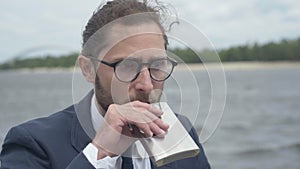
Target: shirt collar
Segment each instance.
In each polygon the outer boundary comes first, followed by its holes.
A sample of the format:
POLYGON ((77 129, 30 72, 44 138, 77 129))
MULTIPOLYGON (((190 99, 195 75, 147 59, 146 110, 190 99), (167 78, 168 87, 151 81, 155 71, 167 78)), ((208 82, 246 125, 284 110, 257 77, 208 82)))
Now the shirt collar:
POLYGON ((104 120, 103 116, 101 114, 98 110, 96 104, 96 100, 95 95, 94 93, 91 101, 91 118, 93 127, 96 132, 98 131, 100 127, 104 120))

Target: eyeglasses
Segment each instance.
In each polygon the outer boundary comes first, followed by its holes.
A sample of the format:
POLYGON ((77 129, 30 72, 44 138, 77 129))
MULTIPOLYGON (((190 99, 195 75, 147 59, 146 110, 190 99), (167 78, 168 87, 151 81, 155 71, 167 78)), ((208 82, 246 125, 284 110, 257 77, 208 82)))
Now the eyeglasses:
POLYGON ((174 59, 167 57, 156 59, 146 63, 142 62, 138 59, 134 58, 128 58, 112 63, 107 62, 96 58, 91 56, 86 56, 90 59, 101 63, 114 68, 114 72, 116 77, 119 81, 126 82, 131 82, 135 80, 139 75, 143 67, 146 66, 148 69, 151 78, 156 81, 163 81, 170 77, 171 73, 172 73, 174 68, 177 64, 177 63, 174 59))

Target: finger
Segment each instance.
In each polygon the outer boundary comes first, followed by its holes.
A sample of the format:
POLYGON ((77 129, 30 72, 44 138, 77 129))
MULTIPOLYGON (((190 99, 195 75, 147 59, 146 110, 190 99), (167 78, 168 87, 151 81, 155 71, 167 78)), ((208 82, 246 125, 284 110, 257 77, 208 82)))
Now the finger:
POLYGON ((149 125, 151 130, 154 134, 154 136, 160 137, 164 137, 164 136, 166 133, 167 132, 163 130, 154 123, 150 123, 149 125))
POLYGON ((145 115, 150 119, 147 119, 147 122, 152 122, 156 124, 159 128, 165 131, 169 128, 169 125, 161 120, 161 119, 151 113, 145 113, 145 115))
POLYGON ((140 108, 131 109, 127 109, 124 111, 123 111, 120 113, 123 118, 121 119, 124 119, 125 123, 130 123, 128 124, 135 123, 148 123, 156 120, 160 118, 158 117, 151 112, 144 108, 138 107, 140 108))
POLYGON ((167 131, 169 127, 169 125, 161 120, 162 119, 156 119, 158 120, 154 120, 153 123, 154 123, 161 129, 165 131, 167 131))
POLYGON ((138 101, 134 101, 133 103, 132 101, 132 105, 137 107, 141 107, 144 108, 158 117, 160 117, 164 114, 163 113, 160 109, 157 108, 153 105, 146 103, 138 101))
POLYGON ((145 107, 146 108, 150 106, 150 104, 136 100, 136 101, 131 102, 132 105, 134 106, 141 107, 145 107))
POLYGON ((146 123, 135 123, 137 124, 133 124, 138 128, 136 131, 138 133, 136 133, 139 138, 142 134, 143 137, 151 137, 153 136, 153 132, 151 131, 150 126, 146 123))
MULTIPOLYGON (((142 133, 139 133, 146 137, 152 137, 153 135, 160 136, 164 136, 169 127, 169 125, 165 123, 160 119, 156 117, 157 119, 158 120, 151 121, 151 119, 147 118, 143 120, 145 122, 141 123, 135 123, 135 124, 138 129, 138 131, 142 131, 142 133)), ((152 116, 154 116, 153 114, 152 116)), ((132 123, 134 123, 133 121, 132 123)), ((133 124, 132 126, 134 126, 133 124)))
POLYGON ((163 114, 163 111, 157 108, 153 105, 150 105, 150 108, 148 110, 155 115, 160 118, 163 114))

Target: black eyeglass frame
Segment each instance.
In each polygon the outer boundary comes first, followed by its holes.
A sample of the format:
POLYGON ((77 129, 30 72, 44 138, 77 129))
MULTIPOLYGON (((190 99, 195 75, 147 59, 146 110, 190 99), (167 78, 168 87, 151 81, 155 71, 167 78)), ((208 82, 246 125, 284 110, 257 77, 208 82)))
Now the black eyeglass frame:
POLYGON ((125 81, 120 79, 119 78, 116 73, 116 67, 119 63, 123 61, 124 60, 122 60, 115 62, 112 63, 101 60, 92 56, 85 56, 93 60, 99 62, 110 67, 114 68, 114 72, 117 79, 122 82, 128 83, 133 81, 136 80, 140 73, 144 65, 145 66, 147 67, 150 74, 151 79, 155 80, 156 81, 160 82, 164 81, 169 78, 173 71, 175 66, 177 66, 178 62, 174 59, 169 57, 162 58, 153 60, 147 63, 142 62, 138 62, 137 59, 130 59, 138 63, 139 67, 137 69, 137 73, 133 79, 129 81, 125 81), (153 77, 150 69, 150 65, 154 62, 159 60, 167 60, 171 62, 172 66, 172 68, 168 76, 166 77, 162 80, 158 80, 153 77))

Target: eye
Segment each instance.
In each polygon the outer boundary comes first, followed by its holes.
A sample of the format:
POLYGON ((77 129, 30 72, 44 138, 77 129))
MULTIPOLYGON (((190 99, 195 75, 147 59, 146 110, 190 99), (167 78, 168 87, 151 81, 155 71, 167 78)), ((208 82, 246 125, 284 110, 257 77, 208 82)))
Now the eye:
POLYGON ((118 79, 120 79, 122 81, 126 81, 126 82, 130 81, 136 76, 139 65, 135 60, 127 59, 118 63, 116 66, 115 72, 118 79))
POLYGON ((167 66, 167 62, 169 62, 165 59, 158 59, 160 60, 156 60, 152 62, 151 67, 153 69, 163 69, 167 66))
POLYGON ((127 70, 136 69, 138 67, 138 63, 135 61, 130 59, 126 59, 126 60, 121 61, 118 66, 123 69, 127 68, 125 69, 127 70))

